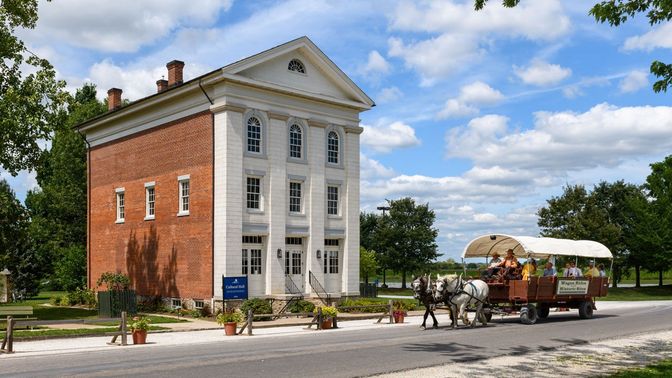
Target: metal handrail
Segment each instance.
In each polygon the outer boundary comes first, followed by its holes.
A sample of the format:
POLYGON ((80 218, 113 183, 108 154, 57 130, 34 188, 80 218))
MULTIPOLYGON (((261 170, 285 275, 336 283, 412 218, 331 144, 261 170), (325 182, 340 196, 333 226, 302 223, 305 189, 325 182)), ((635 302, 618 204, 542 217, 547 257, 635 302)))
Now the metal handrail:
POLYGON ((303 293, 294 282, 290 275, 285 275, 285 279, 286 293, 292 294, 295 295, 301 295, 301 297, 303 293))
POLYGON ((310 285, 315 293, 316 293, 318 297, 325 305, 329 305, 331 298, 329 294, 328 294, 314 274, 309 270, 309 281, 310 285))

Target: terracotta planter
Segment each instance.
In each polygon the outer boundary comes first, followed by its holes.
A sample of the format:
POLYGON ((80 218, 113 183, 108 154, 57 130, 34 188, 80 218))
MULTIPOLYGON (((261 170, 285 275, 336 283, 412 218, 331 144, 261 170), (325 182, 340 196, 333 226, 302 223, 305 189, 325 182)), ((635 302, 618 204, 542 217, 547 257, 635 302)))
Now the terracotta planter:
POLYGON ((397 323, 403 323, 405 315, 402 313, 394 313, 393 316, 396 324, 397 323))
POLYGON ((227 336, 232 336, 236 335, 237 322, 228 322, 224 325, 226 337, 227 336))
POLYGON ((324 329, 331 329, 332 327, 332 319, 326 319, 328 320, 323 320, 322 323, 321 328, 324 329))
POLYGON ((146 342, 147 334, 147 330, 136 330, 132 332, 133 344, 145 344, 146 342))

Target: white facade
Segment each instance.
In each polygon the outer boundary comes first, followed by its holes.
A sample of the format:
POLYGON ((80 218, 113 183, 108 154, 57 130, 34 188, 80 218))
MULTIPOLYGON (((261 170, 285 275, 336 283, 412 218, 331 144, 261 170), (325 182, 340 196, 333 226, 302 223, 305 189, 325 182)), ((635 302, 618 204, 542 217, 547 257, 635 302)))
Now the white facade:
POLYGON ((238 63, 227 72, 228 81, 216 86, 215 104, 211 106, 215 118, 214 277, 215 299, 222 299, 222 276, 248 275, 250 296, 266 296, 281 297, 289 294, 286 276, 307 296, 316 294, 308 279, 311 272, 323 288, 333 296, 359 295, 359 140, 362 130, 359 126, 359 112, 370 108, 374 104, 305 37, 238 63), (253 117, 253 125, 261 124, 261 139, 257 153, 255 141, 248 149, 248 121, 253 117), (301 130, 300 158, 290 155, 290 127, 301 130), (328 157, 328 137, 330 133, 338 138, 336 161, 332 150, 331 161, 328 157), (248 204, 248 191, 255 198, 254 191, 247 187, 251 182, 254 189, 259 182, 259 206, 248 204), (304 72, 290 71, 287 66, 293 59, 303 64, 304 72), (290 209, 290 185, 295 198, 290 209), (261 250, 261 272, 257 269, 261 250), (297 206, 297 188, 300 192, 297 206))

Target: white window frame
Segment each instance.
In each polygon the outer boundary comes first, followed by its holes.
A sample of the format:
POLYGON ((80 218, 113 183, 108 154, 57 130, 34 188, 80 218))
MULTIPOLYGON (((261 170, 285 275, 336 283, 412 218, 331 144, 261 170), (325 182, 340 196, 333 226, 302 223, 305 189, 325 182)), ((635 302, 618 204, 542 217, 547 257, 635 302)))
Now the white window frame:
POLYGON ((125 188, 115 188, 115 194, 116 224, 120 224, 125 222, 125 212, 126 214, 125 207, 126 209, 125 202, 126 204, 125 197, 125 188))
POLYGON ((148 182, 144 184, 145 188, 145 194, 146 212, 144 220, 154 220, 156 212, 156 193, 155 182, 148 182), (150 197, 150 191, 154 194, 150 197), (151 197, 151 202, 150 200, 151 197))
POLYGON ((294 162, 306 162, 306 127, 304 127, 303 123, 298 121, 294 119, 290 119, 288 123, 288 148, 287 152, 288 160, 294 162), (299 128, 299 133, 300 133, 298 141, 300 144, 297 146, 299 147, 298 152, 299 156, 292 156, 292 147, 297 145, 292 143, 294 139, 292 137, 292 130, 295 126, 299 128))
POLYGON ((245 206, 248 212, 258 213, 263 212, 263 198, 264 200, 263 191, 263 176, 253 175, 247 175, 245 179, 245 206), (249 196, 251 192, 249 190, 249 186, 248 179, 255 179, 259 181, 258 188, 258 193, 256 193, 258 196, 258 208, 249 207, 249 196))
POLYGON ((178 211, 177 216, 187 216, 190 214, 191 204, 191 192, 190 175, 188 174, 186 175, 178 176, 178 211), (188 191, 186 197, 183 192, 183 183, 186 183, 188 187, 187 189, 188 191), (185 196, 187 200, 186 205, 187 209, 184 210, 185 201, 184 203, 185 196))
POLYGON ((267 123, 267 118, 260 111, 254 110, 250 110, 244 115, 243 120, 244 144, 243 148, 243 152, 244 156, 256 158, 266 159, 266 145, 267 135, 266 131, 267 123), (255 118, 259 121, 260 125, 259 150, 258 152, 254 151, 249 151, 249 144, 248 123, 251 118, 255 118))
POLYGON ((330 166, 335 166, 340 167, 342 164, 343 139, 341 135, 335 128, 327 129, 326 138, 326 163, 330 166), (336 135, 337 140, 336 149, 336 162, 330 161, 330 136, 332 133, 336 135))
POLYGON ((292 58, 288 63, 288 71, 298 74, 303 75, 307 75, 307 71, 306 66, 301 60, 297 58, 292 58), (302 72, 297 69, 292 69, 292 64, 293 62, 297 62, 295 63, 304 71, 302 72))
POLYGON ((194 309, 198 309, 198 310, 202 309, 205 305, 205 301, 202 299, 194 299, 194 309))
POLYGON ((328 183, 326 190, 326 213, 328 217, 341 217, 341 185, 333 184, 328 183), (336 214, 332 214, 328 211, 330 211, 330 201, 334 201, 329 199, 330 193, 330 188, 336 188, 336 196, 337 194, 336 203, 336 214))
POLYGON ((303 203, 304 193, 304 182, 297 180, 290 180, 288 184, 288 206, 289 214, 303 214, 304 207, 303 203), (299 207, 298 211, 292 209, 292 200, 295 196, 292 196, 293 192, 292 187, 293 184, 298 184, 299 186, 298 191, 299 189, 299 195, 298 199, 299 201, 298 205, 299 207))

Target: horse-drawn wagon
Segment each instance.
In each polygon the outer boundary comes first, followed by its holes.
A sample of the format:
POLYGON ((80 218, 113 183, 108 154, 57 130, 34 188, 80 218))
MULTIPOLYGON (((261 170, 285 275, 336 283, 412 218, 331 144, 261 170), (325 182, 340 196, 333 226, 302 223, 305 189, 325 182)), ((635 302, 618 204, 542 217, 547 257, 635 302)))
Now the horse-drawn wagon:
MULTIPOLYGON (((600 276, 582 277, 562 277, 561 273, 556 276, 540 276, 530 275, 526 278, 508 279, 502 276, 486 280, 489 289, 488 302, 484 310, 488 322, 493 314, 510 314, 519 311, 521 322, 532 325, 540 318, 547 318, 551 308, 577 309, 581 318, 585 319, 593 317, 594 298, 606 296, 608 291, 609 278, 600 276)), ((592 259, 613 259, 612 255, 608 248, 596 241, 559 239, 542 237, 512 236, 501 234, 479 236, 467 245, 462 255, 462 259, 469 258, 485 258, 487 262, 494 252, 512 250, 516 256, 540 259, 547 259, 560 256, 574 258, 582 257, 592 259)))

